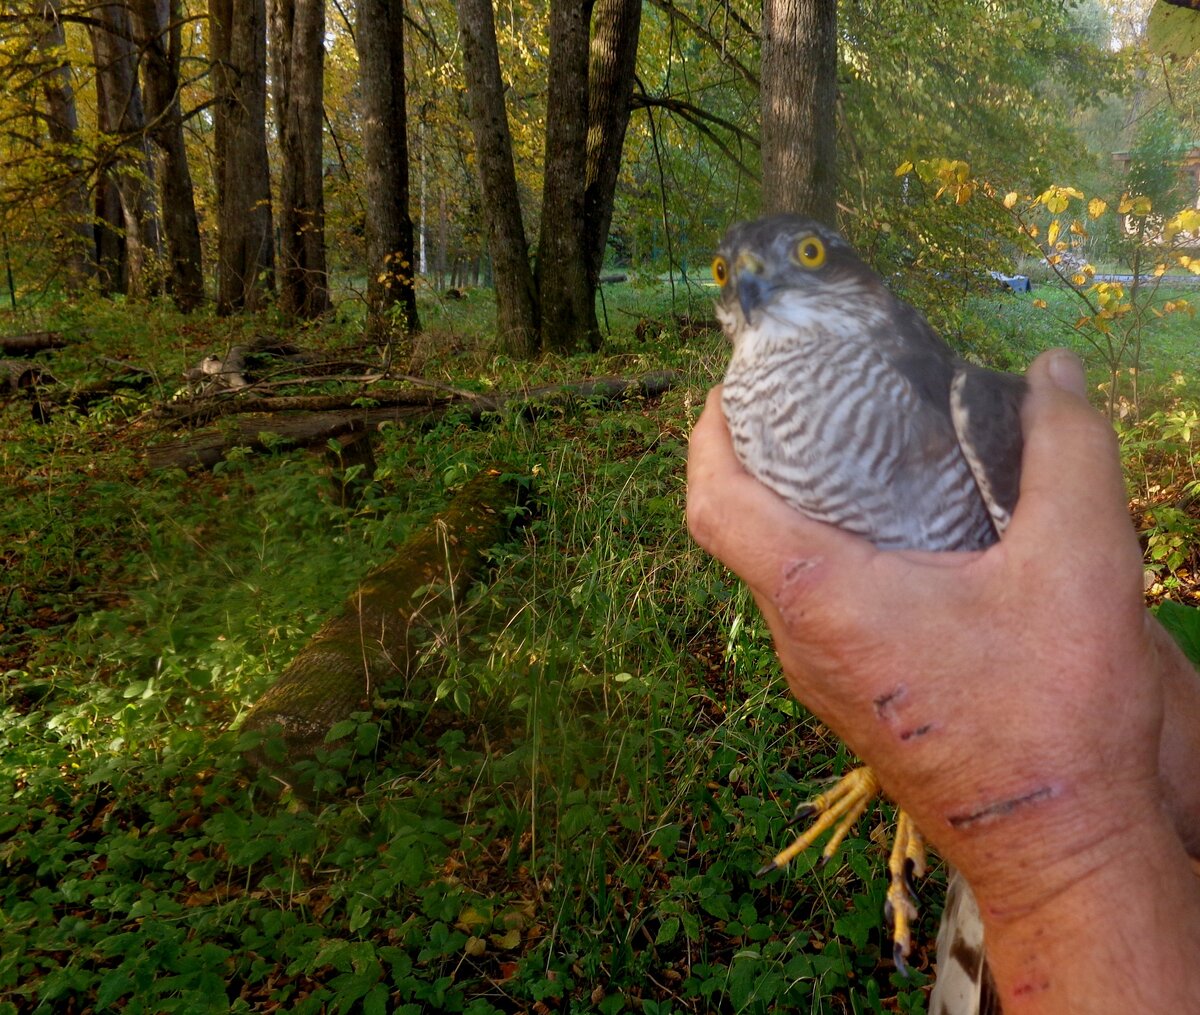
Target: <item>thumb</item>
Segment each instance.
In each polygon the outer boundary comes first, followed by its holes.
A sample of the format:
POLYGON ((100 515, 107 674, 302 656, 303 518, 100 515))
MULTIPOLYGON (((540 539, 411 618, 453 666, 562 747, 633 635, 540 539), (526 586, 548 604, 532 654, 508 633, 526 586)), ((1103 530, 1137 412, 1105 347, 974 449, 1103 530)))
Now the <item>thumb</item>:
POLYGON ((1111 424, 1086 400, 1086 381, 1080 360, 1067 350, 1056 349, 1038 356, 1027 373, 1029 389, 1022 411, 1024 442, 1020 495, 1007 541, 1014 550, 1023 542, 1041 541, 1043 552, 1049 538, 1065 549, 1091 553, 1100 547, 1115 565, 1133 566, 1140 575, 1141 554, 1130 519, 1117 439, 1111 424))

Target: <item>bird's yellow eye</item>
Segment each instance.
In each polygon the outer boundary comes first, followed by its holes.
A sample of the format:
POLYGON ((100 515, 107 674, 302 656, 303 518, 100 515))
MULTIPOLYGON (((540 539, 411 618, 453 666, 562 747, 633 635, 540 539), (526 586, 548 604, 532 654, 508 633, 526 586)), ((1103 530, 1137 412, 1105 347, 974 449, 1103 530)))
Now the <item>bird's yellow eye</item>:
POLYGON ((724 287, 728 280, 729 274, 727 261, 723 256, 717 255, 713 260, 711 266, 712 276, 719 287, 724 287))
POLYGON ((809 235, 800 240, 797 244, 794 251, 794 260, 800 265, 806 268, 813 269, 819 268, 824 264, 826 257, 826 249, 824 244, 816 235, 809 235))

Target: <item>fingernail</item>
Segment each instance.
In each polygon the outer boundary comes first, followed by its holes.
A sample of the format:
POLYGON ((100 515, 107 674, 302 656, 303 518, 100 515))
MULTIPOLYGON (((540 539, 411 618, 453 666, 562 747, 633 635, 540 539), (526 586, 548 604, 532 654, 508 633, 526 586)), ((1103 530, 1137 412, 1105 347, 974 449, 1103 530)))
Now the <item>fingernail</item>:
POLYGON ((1086 379, 1082 363, 1075 355, 1064 350, 1059 350, 1052 353, 1048 365, 1048 370, 1051 380, 1061 389, 1086 398, 1087 391, 1086 379))

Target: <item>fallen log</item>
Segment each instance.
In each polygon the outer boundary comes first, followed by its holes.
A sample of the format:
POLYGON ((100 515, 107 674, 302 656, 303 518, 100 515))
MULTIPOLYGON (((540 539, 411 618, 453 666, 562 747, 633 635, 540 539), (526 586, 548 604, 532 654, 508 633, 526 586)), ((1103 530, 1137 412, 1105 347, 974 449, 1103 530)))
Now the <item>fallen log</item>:
POLYGON ((254 767, 267 767, 280 778, 302 790, 293 770, 296 763, 311 759, 322 749, 333 726, 359 712, 372 712, 378 691, 413 678, 419 649, 459 607, 464 592, 482 564, 485 552, 509 533, 522 493, 520 482, 493 467, 480 472, 458 492, 447 508, 407 539, 392 559, 368 575, 347 599, 339 613, 326 622, 249 711, 240 728, 245 732, 262 732, 263 739, 246 750, 246 757, 254 767))
POLYGON ((49 331, 41 331, 18 335, 0 336, 0 354, 7 356, 31 356, 43 351, 64 348, 69 344, 59 332, 49 331))
POLYGON ((405 392, 393 393, 358 393, 342 395, 243 396, 213 399, 208 397, 176 402, 161 408, 162 414, 169 418, 173 426, 204 423, 223 416, 256 413, 295 412, 333 412, 358 408, 355 404, 369 398, 376 408, 415 407, 423 411, 438 407, 439 399, 429 394, 405 392))
MULTIPOLYGON (((259 415, 237 420, 231 427, 207 429, 147 448, 146 459, 149 468, 211 468, 236 446, 258 451, 285 441, 307 447, 364 427, 373 428, 383 423, 435 417, 451 410, 464 411, 473 424, 480 424, 487 415, 507 411, 518 405, 528 418, 583 402, 608 403, 637 397, 654 398, 671 388, 680 379, 676 371, 661 371, 634 378, 609 377, 563 385, 547 385, 499 395, 460 393, 443 396, 425 394, 310 396, 321 399, 321 411, 295 412, 303 404, 312 404, 309 397, 256 398, 248 403, 258 407, 259 415), (353 402, 365 398, 391 403, 367 408, 353 407, 353 402), (263 405, 271 405, 275 412, 263 411, 263 405)), ((237 398, 216 404, 239 405, 237 398)))
POLYGON ((222 461, 232 448, 244 447, 257 452, 286 443, 308 448, 366 427, 375 427, 384 422, 400 422, 427 415, 428 407, 396 407, 346 412, 317 412, 275 417, 257 416, 237 420, 231 428, 204 430, 189 434, 177 440, 152 446, 146 450, 146 464, 153 469, 173 467, 186 469, 209 468, 222 461))
POLYGON ((54 383, 54 378, 37 364, 15 359, 0 359, 0 395, 6 395, 44 383, 54 383))
POLYGON ((124 391, 144 391, 156 382, 156 377, 147 371, 131 367, 118 375, 73 386, 61 386, 53 390, 38 390, 32 406, 33 418, 39 422, 49 422, 56 410, 66 406, 86 414, 95 403, 113 398, 124 391))

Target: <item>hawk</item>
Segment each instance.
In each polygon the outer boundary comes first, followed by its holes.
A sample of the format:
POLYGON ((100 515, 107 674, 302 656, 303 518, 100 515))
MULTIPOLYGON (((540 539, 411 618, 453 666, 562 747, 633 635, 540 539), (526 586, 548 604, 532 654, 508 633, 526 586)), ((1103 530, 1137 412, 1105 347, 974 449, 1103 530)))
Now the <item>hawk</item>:
MULTIPOLYGON (((836 231, 799 215, 777 215, 730 227, 711 266, 720 292, 715 312, 734 350, 724 381, 722 405, 736 454, 746 469, 802 513, 865 537, 881 548, 961 551, 985 549, 1002 535, 1017 500, 1022 450, 1020 410, 1025 391, 1024 379, 971 364, 957 356, 914 308, 896 298, 836 231)), ((938 979, 930 1005, 932 1014, 994 1011, 983 954, 982 927, 969 887, 953 872, 938 946, 938 979)), ((826 831, 834 829, 823 855, 830 857, 880 788, 869 768, 859 768, 797 812, 817 821, 759 873, 784 865, 826 831)), ((924 840, 912 821, 900 811, 889 868, 886 914, 892 925, 894 959, 903 971, 916 910, 911 881, 924 871, 924 840)))

